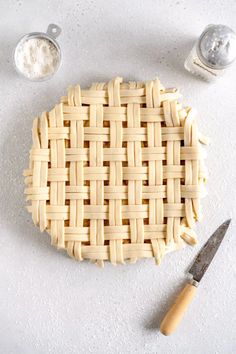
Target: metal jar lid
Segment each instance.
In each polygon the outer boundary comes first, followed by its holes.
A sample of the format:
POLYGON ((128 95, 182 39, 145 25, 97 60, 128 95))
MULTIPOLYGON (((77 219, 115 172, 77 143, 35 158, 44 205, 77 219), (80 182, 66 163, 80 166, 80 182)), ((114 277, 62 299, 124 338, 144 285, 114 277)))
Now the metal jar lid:
POLYGON ((197 50, 200 60, 207 66, 213 69, 220 70, 225 68, 232 64, 236 57, 236 34, 232 29, 227 26, 223 25, 209 25, 202 34, 199 39, 197 46, 197 50))

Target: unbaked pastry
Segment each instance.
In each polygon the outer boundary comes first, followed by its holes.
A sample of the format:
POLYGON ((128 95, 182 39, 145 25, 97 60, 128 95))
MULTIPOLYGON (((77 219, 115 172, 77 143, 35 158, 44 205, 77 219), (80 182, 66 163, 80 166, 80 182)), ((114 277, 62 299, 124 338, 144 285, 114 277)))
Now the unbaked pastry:
POLYGON ((115 264, 127 261, 134 262, 139 258, 154 257, 158 265, 166 252, 181 248, 184 243, 196 244, 196 236, 192 228, 199 217, 200 211, 199 199, 204 193, 205 171, 201 142, 204 142, 198 133, 194 110, 188 107, 184 108, 178 103, 179 93, 177 89, 165 89, 158 79, 144 83, 136 82, 123 83, 119 77, 107 83, 94 83, 89 90, 81 90, 80 86, 70 87, 67 96, 49 112, 42 113, 41 117, 34 120, 33 127, 33 144, 30 154, 30 168, 24 172, 27 187, 25 192, 31 204, 28 208, 35 224, 39 226, 41 231, 47 230, 51 237, 52 244, 67 251, 69 255, 77 260, 89 259, 102 266, 106 259, 115 264))

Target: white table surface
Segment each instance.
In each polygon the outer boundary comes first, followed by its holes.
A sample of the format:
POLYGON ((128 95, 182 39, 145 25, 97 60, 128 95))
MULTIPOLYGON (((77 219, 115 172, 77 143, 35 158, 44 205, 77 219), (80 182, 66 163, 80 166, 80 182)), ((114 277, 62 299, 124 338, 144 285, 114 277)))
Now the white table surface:
POLYGON ((8 1, 0 0, 0 29, 1 129, 1 177, 0 284, 0 353, 102 353, 125 353, 234 354, 236 347, 236 307, 235 303, 236 289, 235 233, 236 203, 236 150, 235 146, 236 130, 236 100, 235 65, 225 77, 211 85, 203 82, 187 73, 183 67, 183 62, 194 41, 208 23, 224 23, 235 29, 236 1, 182 1, 60 1, 8 1), (207 162, 209 171, 208 196, 203 202, 204 219, 197 227, 200 242, 196 248, 188 247, 182 251, 167 255, 160 267, 155 266, 153 260, 141 261, 134 265, 112 267, 108 263, 103 270, 87 262, 77 263, 50 246, 48 234, 42 234, 34 227, 30 216, 24 208, 22 170, 28 166, 28 151, 31 145, 31 134, 32 120, 38 113, 52 108, 69 85, 79 83, 85 87, 95 80, 107 80, 117 75, 123 76, 127 80, 147 80, 158 76, 167 87, 179 87, 183 95, 183 103, 197 107, 199 125, 203 133, 211 137, 207 162), (54 22, 63 28, 59 40, 63 53, 63 64, 58 74, 50 81, 42 83, 32 83, 22 80, 14 71, 11 54, 17 39, 27 32, 46 30, 48 24, 54 22), (203 243, 220 223, 230 216, 234 219, 217 257, 198 289, 198 293, 178 331, 172 337, 163 337, 158 330, 160 320, 186 279, 185 271, 203 243))

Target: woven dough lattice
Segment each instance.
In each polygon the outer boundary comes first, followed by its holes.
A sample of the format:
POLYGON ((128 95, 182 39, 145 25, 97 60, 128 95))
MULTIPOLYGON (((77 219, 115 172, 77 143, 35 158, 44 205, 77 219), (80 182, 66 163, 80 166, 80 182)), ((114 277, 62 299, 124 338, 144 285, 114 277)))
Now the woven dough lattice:
POLYGON ((185 242, 192 244, 196 243, 196 237, 192 228, 199 217, 199 200, 202 195, 205 178, 205 170, 203 162, 202 140, 198 134, 194 110, 188 107, 184 108, 178 103, 179 93, 176 89, 165 89, 158 79, 144 83, 122 83, 122 78, 117 78, 107 83, 94 83, 89 90, 81 90, 79 85, 69 88, 68 93, 55 108, 35 119, 33 125, 33 144, 30 154, 30 167, 25 173, 27 187, 25 192, 31 204, 28 208, 35 224, 39 225, 41 231, 46 229, 51 236, 52 244, 60 248, 65 248, 70 256, 78 260, 89 259, 94 261, 99 265, 103 265, 103 260, 109 260, 114 264, 129 261, 134 262, 139 258, 154 257, 158 264, 166 252, 181 248, 185 242))

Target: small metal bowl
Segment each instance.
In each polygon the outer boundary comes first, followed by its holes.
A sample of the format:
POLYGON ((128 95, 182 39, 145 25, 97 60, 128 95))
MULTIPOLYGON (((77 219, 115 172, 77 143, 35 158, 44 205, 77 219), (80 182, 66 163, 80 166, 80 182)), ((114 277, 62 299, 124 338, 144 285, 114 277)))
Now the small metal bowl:
POLYGON ((50 24, 47 29, 47 33, 39 32, 34 32, 24 35, 18 42, 15 48, 14 53, 14 65, 16 70, 19 75, 31 81, 39 82, 48 80, 57 72, 61 65, 62 56, 61 55, 61 50, 59 45, 56 40, 56 38, 60 35, 61 31, 61 28, 55 24, 50 24), (18 51, 21 45, 28 40, 33 38, 44 39, 45 39, 49 41, 54 46, 57 51, 58 56, 57 65, 54 71, 48 75, 38 78, 31 78, 25 75, 19 68, 17 64, 17 57, 18 51))

